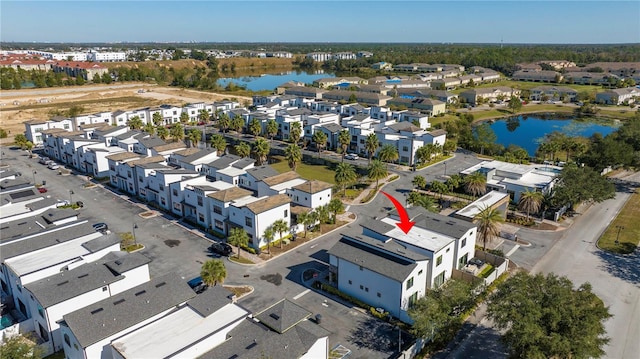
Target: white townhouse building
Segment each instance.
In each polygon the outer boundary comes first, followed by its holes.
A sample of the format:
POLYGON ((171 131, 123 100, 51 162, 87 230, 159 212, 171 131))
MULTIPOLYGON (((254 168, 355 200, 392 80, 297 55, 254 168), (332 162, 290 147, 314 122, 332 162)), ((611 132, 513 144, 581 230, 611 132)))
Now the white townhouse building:
POLYGON ((245 203, 254 198, 251 191, 234 186, 229 188, 211 193, 207 195, 210 207, 209 210, 211 218, 212 229, 219 233, 226 235, 229 233, 230 228, 229 223, 230 211, 230 207, 239 205, 241 203, 245 203))
MULTIPOLYGON (((232 166, 236 163, 239 162, 243 159, 238 156, 230 154, 226 154, 208 163, 202 165, 203 172, 210 181, 225 181, 237 185, 237 181, 245 166, 251 167, 247 165, 240 164, 237 168, 232 166), (225 171, 224 173, 220 173, 220 171, 225 171)), ((242 161, 246 163, 248 161, 242 161)))
POLYGON ((331 53, 321 52, 313 52, 312 53, 308 53, 305 57, 317 62, 323 62, 331 59, 332 55, 331 53))
POLYGON ((259 184, 262 181, 267 178, 273 177, 280 174, 269 165, 263 165, 247 169, 245 174, 241 177, 239 183, 240 187, 245 188, 257 193, 258 192, 259 184))
MULTIPOLYGON (((216 149, 206 149, 195 151, 185 156, 176 156, 175 163, 181 168, 187 169, 192 171, 196 171, 201 173, 205 173, 204 165, 213 161, 219 158, 218 154, 216 149)), ((192 148, 188 149, 191 150, 192 148)))
POLYGON ((574 102, 578 93, 577 91, 569 87, 559 86, 539 86, 531 89, 529 98, 534 101, 541 101, 545 97, 552 101, 565 100, 569 102, 574 102))
POLYGON ((279 194, 288 194, 290 189, 293 187, 308 182, 304 179, 300 178, 296 172, 292 171, 288 171, 271 177, 266 178, 258 182, 257 197, 271 196, 279 194))
POLYGON ((86 263, 78 267, 26 284, 24 289, 30 293, 28 301, 36 333, 46 342, 47 351, 46 355, 63 349, 63 342, 58 323, 67 314, 77 309, 105 299, 150 280, 148 264, 151 260, 139 253, 112 252, 91 263, 86 263))
POLYGON ((146 134, 137 137, 137 141, 133 145, 133 150, 132 152, 140 154, 146 156, 153 156, 157 154, 153 149, 159 146, 163 146, 167 144, 166 142, 158 137, 150 136, 146 134))
POLYGON ((171 208, 171 212, 176 215, 181 217, 185 216, 184 212, 185 190, 188 186, 197 186, 208 185, 212 183, 204 176, 195 176, 197 177, 184 178, 179 181, 173 182, 169 184, 170 202, 172 204, 171 208))
MULTIPOLYGON (((159 206, 166 211, 171 211, 172 208, 170 186, 173 183, 189 178, 202 176, 199 172, 183 169, 177 169, 169 167, 151 169, 146 173, 146 187, 139 187, 139 191, 138 196, 150 202, 156 203, 159 206)), ((139 184, 145 184, 145 181, 141 182, 139 177, 138 179, 139 184)), ((138 174, 136 175, 140 176, 143 174, 138 174)))
POLYGON ((336 113, 311 113, 313 114, 303 115, 303 130, 302 137, 308 141, 312 141, 312 137, 315 132, 319 127, 327 124, 332 123, 338 124, 340 121, 340 116, 336 113))
POLYGON ((489 88, 478 88, 464 91, 459 94, 459 98, 464 100, 464 102, 476 105, 479 99, 485 100, 488 102, 495 102, 501 99, 504 101, 508 101, 513 96, 519 97, 522 92, 518 89, 502 86, 497 87, 489 88))
POLYGON ((89 51, 87 54, 87 61, 96 62, 122 62, 127 60, 127 56, 125 52, 105 52, 89 51))
POLYGON ((184 198, 182 202, 184 217, 206 228, 212 228, 212 206, 210 202, 209 195, 216 192, 225 190, 235 187, 231 184, 220 181, 217 181, 204 184, 191 185, 187 185, 183 191, 182 195, 184 198))
POLYGON ((242 158, 231 165, 221 169, 216 170, 216 180, 226 182, 233 185, 238 186, 241 182, 244 176, 249 169, 253 168, 255 164, 255 160, 251 158, 242 158))
MULTIPOLYGON (((287 194, 279 194, 274 196, 258 198, 253 197, 244 199, 247 201, 238 201, 229 206, 229 216, 230 226, 242 228, 249 236, 249 246, 257 249, 267 245, 267 241, 263 238, 264 230, 271 225, 277 220, 282 219, 286 222, 288 227, 290 227, 290 204, 291 200, 287 194)), ((280 234, 276 234, 275 240, 279 239, 280 234)), ((290 233, 282 233, 283 236, 290 233)))
POLYGON ((310 180, 292 187, 289 191, 289 195, 293 203, 295 204, 313 209, 326 205, 332 200, 332 191, 333 185, 329 183, 317 180, 310 180))
POLYGON ((87 130, 90 129, 88 135, 90 138, 98 140, 102 142, 106 146, 113 146, 114 144, 113 140, 118 136, 122 135, 130 131, 127 125, 117 125, 115 126, 87 127, 83 127, 83 130, 87 130))
POLYGON ((59 116, 55 116, 49 120, 31 120, 24 122, 25 126, 25 137, 35 145, 42 144, 44 140, 43 133, 48 133, 50 134, 73 130, 74 123, 71 119, 59 116))
MULTIPOLYGON (((65 314, 60 322, 60 329, 63 340, 65 356, 70 359, 104 358, 102 359, 123 358, 123 356, 115 356, 110 343, 173 312, 197 295, 177 274, 171 273, 166 275, 154 278, 147 282, 110 297, 84 307, 70 313, 65 314)), ((180 324, 174 323, 176 327, 180 324)))
POLYGON ((561 169, 560 167, 544 165, 529 164, 531 165, 507 163, 495 160, 493 161, 484 161, 468 168, 460 172, 461 175, 465 176, 475 172, 479 172, 486 175, 487 180, 486 184, 487 190, 495 190, 501 192, 509 193, 513 202, 518 203, 521 193, 527 190, 532 191, 538 191, 546 194, 550 193, 556 182, 561 169))
POLYGON ((135 194, 133 171, 129 166, 122 166, 126 163, 143 158, 142 156, 125 150, 125 152, 120 152, 106 156, 109 168, 109 172, 110 184, 118 189, 125 190, 131 194, 135 194))
POLYGON ((328 123, 315 128, 315 131, 321 131, 325 133, 327 140, 325 144, 325 149, 334 150, 340 146, 338 139, 339 134, 343 129, 339 124, 335 123, 328 123))
POLYGON ((596 94, 596 101, 597 103, 613 105, 619 105, 628 104, 640 101, 640 88, 634 87, 628 87, 626 88, 612 89, 604 92, 600 92, 596 94))
POLYGON ((276 112, 275 120, 278 125, 278 131, 276 135, 277 138, 283 140, 288 140, 290 135, 291 129, 293 123, 299 123, 302 130, 303 124, 303 116, 312 114, 312 111, 306 108, 296 108, 294 109, 281 109, 276 112))
POLYGON ((383 241, 362 235, 352 236, 343 235, 341 239, 328 251, 331 275, 331 280, 337 283, 337 288, 342 292, 378 308, 382 308, 394 317, 406 322, 411 322, 408 312, 409 308, 420 298, 425 295, 427 289, 426 280, 430 260, 425 256, 408 249, 391 237, 383 241))

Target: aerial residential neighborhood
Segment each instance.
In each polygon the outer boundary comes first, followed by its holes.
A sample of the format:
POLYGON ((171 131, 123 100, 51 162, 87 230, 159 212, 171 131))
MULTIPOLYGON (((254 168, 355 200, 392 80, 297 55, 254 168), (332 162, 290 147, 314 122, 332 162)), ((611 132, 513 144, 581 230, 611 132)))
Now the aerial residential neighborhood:
POLYGON ((392 5, 376 2, 221 2, 160 2, 3 3, 0 76, 0 357, 60 359, 214 358, 219 359, 478 358, 637 358, 640 333, 640 221, 640 37, 628 29, 640 21, 635 3, 554 4, 554 13, 574 15, 559 20, 540 4, 419 2, 392 5), (579 20, 598 18, 609 7, 616 7, 616 20, 603 25, 579 20), (110 20, 89 25, 79 13, 110 20))

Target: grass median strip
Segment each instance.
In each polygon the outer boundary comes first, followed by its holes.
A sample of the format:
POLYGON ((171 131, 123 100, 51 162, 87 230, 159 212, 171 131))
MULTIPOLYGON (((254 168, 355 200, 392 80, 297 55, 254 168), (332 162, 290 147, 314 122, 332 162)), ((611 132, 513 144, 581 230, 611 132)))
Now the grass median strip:
POLYGON ((637 247, 640 241, 640 221, 637 220, 640 218, 640 192, 637 190, 629 199, 615 219, 612 222, 600 238, 598 244, 600 248, 618 254, 625 254, 632 253, 637 247))

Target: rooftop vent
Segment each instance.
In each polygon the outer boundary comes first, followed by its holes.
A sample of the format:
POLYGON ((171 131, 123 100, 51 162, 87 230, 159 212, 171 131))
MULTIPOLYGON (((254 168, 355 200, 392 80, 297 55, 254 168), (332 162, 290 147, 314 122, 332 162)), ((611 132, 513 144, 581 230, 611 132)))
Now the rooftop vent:
POLYGON ((163 287, 162 286, 166 285, 166 282, 162 282, 157 284, 154 286, 157 288, 163 287))
POLYGON ((90 274, 85 274, 87 273, 83 274, 79 276, 78 275, 78 279, 83 278, 88 276, 90 274))
POLYGON ((66 284, 70 282, 67 280, 66 280, 62 282, 57 284, 57 286, 61 286, 66 284))
POLYGON ((91 312, 92 316, 94 314, 96 314, 103 311, 105 309, 101 308, 97 308, 99 309, 96 309, 92 311, 91 312))
POLYGON ((269 316, 274 319, 277 320, 281 319, 280 318, 277 314, 273 313, 272 312, 269 316))
POLYGON ((125 299, 121 299, 119 300, 118 300, 113 303, 114 305, 118 305, 125 302, 125 299))
POLYGON ((140 291, 136 293, 135 292, 135 296, 138 296, 143 294, 146 293, 146 290, 141 290, 143 291, 140 291))

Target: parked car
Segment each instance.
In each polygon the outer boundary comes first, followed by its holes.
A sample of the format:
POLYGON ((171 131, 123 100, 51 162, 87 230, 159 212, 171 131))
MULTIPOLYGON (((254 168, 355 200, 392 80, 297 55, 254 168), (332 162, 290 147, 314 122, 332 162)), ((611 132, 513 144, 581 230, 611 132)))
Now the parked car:
POLYGON ((55 170, 60 168, 60 167, 57 163, 53 162, 52 162, 50 163, 49 163, 47 167, 52 170, 55 170))
POLYGON ((483 260, 476 258, 471 258, 468 263, 471 264, 475 265, 479 268, 483 266, 485 262, 483 260))
POLYGON ((100 222, 101 223, 96 223, 92 225, 95 230, 102 233, 106 233, 108 230, 108 226, 106 223, 100 222))
POLYGON ((84 204, 82 201, 77 201, 76 203, 76 207, 77 206, 81 208, 85 205, 84 204))
POLYGON ((195 278, 187 282, 187 284, 197 293, 195 294, 199 294, 205 291, 208 287, 209 286, 205 284, 200 276, 199 276, 195 278))
POLYGON ((47 157, 40 157, 39 161, 38 161, 40 164, 47 165, 52 162, 54 162, 47 157))
POLYGON ((39 187, 38 190, 39 193, 44 193, 48 192, 47 188, 43 187, 39 187))
POLYGON ((345 157, 345 159, 351 160, 355 160, 359 159, 359 156, 356 154, 347 154, 345 157))
POLYGON ((209 246, 208 250, 211 252, 218 254, 222 256, 230 256, 233 252, 231 247, 229 244, 216 242, 209 246))

